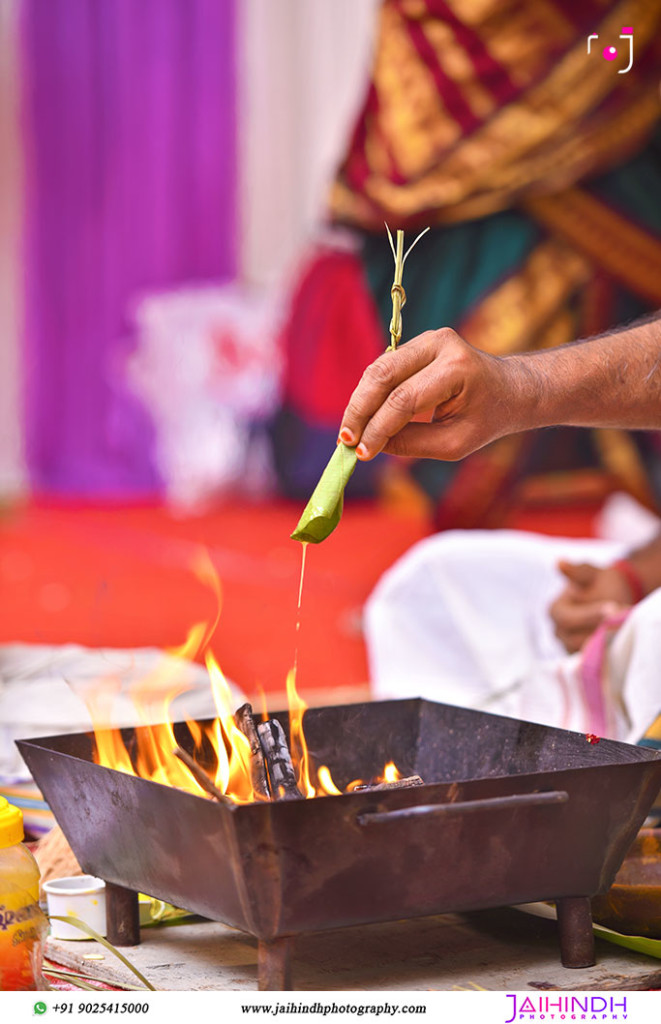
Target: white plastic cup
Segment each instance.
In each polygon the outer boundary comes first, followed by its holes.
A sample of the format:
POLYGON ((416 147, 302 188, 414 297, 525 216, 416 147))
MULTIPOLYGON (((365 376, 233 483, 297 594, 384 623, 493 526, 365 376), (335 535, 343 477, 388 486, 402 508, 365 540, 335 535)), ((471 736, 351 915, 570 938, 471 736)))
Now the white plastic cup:
POLYGON ((69 916, 76 917, 91 927, 101 936, 106 937, 106 905, 105 882, 93 876, 83 875, 50 880, 44 883, 43 888, 47 898, 48 913, 51 920, 51 934, 53 938, 67 940, 89 940, 91 937, 81 930, 63 921, 53 920, 53 916, 69 916))

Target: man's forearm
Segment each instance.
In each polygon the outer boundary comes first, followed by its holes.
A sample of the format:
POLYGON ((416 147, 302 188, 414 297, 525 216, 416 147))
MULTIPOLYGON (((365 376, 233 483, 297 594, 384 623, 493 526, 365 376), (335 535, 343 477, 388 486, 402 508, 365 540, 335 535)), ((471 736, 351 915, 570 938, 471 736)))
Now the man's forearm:
POLYGON ((614 426, 632 429, 661 429, 661 312, 652 318, 615 333, 536 353, 504 357, 503 364, 516 395, 514 409, 515 429, 522 430, 561 424, 579 426, 614 426))

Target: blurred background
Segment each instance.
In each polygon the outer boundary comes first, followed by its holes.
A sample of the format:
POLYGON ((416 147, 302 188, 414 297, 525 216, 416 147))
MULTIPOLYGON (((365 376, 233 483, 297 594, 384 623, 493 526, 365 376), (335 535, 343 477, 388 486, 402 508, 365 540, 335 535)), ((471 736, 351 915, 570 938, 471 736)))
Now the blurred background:
MULTIPOLYGON (((606 329, 661 306, 661 177, 658 74, 660 3, 501 0, 0 0, 0 642, 36 644, 79 643, 96 647, 170 646, 180 642, 193 621, 213 614, 213 598, 190 569, 200 545, 208 548, 224 589, 216 646, 221 665, 246 690, 279 694, 292 661, 301 551, 287 537, 333 448, 342 410, 362 370, 387 345, 392 261, 383 224, 413 232, 432 226, 407 263, 404 339, 449 324, 474 344, 498 354, 549 346, 606 329), (618 59, 602 54, 613 41, 618 59), (600 44, 587 54, 590 32, 600 44)), ((655 511, 661 486, 658 442, 652 435, 559 430, 500 441, 460 465, 379 460, 356 471, 342 528, 308 560, 299 655, 299 685, 322 700, 368 693, 360 615, 363 602, 383 570, 420 536, 454 526, 517 526, 572 535, 590 535, 603 501, 620 490, 655 511)))

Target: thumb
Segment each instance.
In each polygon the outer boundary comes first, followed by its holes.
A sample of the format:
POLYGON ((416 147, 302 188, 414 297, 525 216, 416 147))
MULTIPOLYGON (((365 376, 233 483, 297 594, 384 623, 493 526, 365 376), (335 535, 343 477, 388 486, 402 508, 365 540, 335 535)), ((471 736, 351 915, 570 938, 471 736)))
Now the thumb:
POLYGON ((594 566, 586 563, 576 564, 561 560, 558 563, 558 567, 561 573, 572 583, 577 586, 582 588, 590 586, 595 580, 599 570, 594 566))

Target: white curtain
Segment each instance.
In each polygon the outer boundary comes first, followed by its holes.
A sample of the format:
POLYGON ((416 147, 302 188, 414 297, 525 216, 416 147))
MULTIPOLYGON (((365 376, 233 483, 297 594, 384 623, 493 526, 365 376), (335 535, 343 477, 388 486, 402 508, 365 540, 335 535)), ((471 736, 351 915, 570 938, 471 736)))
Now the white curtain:
POLYGON ((19 354, 22 288, 20 246, 21 218, 21 150, 18 111, 18 46, 17 42, 18 0, 0 0, 0 498, 14 494, 22 489, 24 482, 24 471, 21 440, 20 415, 21 387, 19 354))
POLYGON ((249 282, 264 285, 274 284, 289 269, 323 218, 328 186, 344 148, 366 89, 379 0, 241 0, 238 6, 239 137, 242 275, 249 282))

